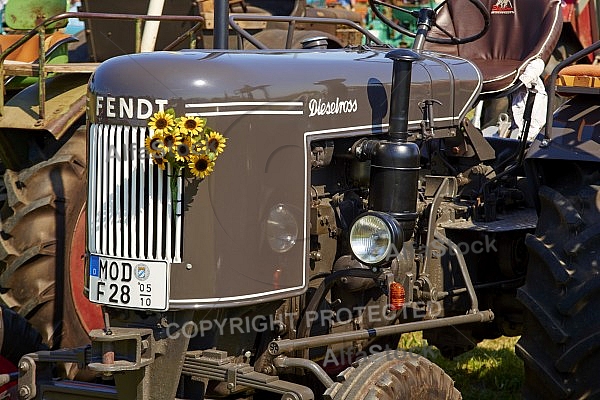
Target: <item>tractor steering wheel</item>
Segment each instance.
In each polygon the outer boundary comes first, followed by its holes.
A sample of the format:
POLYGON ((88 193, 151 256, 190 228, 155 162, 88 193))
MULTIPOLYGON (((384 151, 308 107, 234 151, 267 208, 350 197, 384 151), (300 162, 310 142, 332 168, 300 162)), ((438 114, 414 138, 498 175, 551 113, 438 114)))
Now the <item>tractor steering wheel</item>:
POLYGON ((379 0, 368 0, 370 7, 373 12, 380 20, 393 29, 401 33, 414 38, 420 35, 424 35, 424 40, 429 42, 441 44, 461 44, 471 42, 480 38, 489 30, 490 20, 490 14, 486 7, 478 0, 467 0, 475 6, 480 13, 484 23, 482 29, 476 34, 463 38, 456 37, 441 26, 436 23, 436 18, 440 10, 449 0, 444 0, 434 8, 423 8, 417 11, 407 9, 379 0), (411 31, 387 18, 376 6, 379 5, 403 12, 412 16, 418 19, 418 29, 416 33, 411 31), (428 37, 427 34, 431 29, 433 25, 448 38, 432 37, 428 37))

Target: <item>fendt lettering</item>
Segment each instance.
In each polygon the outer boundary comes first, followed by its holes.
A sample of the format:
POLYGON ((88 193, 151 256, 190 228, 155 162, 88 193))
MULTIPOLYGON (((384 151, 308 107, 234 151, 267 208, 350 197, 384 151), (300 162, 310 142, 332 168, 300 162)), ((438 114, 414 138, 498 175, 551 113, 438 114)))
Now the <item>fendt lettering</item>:
POLYGON ((165 106, 169 101, 165 99, 155 99, 151 100, 144 98, 134 98, 103 96, 96 96, 96 116, 108 118, 131 119, 145 120, 149 118, 156 112, 165 110, 165 106))

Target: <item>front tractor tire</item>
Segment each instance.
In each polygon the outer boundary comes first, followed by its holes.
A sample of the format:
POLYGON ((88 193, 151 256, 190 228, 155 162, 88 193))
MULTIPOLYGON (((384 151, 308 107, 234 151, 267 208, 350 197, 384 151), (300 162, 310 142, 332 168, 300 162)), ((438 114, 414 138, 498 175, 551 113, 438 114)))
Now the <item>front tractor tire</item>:
POLYGON ((462 399, 461 393, 454 387, 454 382, 440 367, 421 356, 413 353, 396 350, 391 350, 372 355, 361 359, 338 375, 338 381, 324 393, 324 398, 328 400, 368 400, 372 399, 385 400, 413 400, 422 399, 435 400, 440 399, 453 400, 462 399))
POLYGON ((598 398, 600 394, 598 375, 600 368, 600 186, 599 173, 593 169, 584 174, 569 174, 569 181, 551 186, 542 186, 539 191, 540 207, 539 220, 535 235, 529 235, 526 240, 530 255, 526 284, 518 291, 518 298, 525 307, 525 321, 523 333, 515 349, 524 362, 525 370, 523 393, 524 399, 571 399, 598 398))
POLYGON ((89 342, 87 331, 98 317, 99 310, 83 300, 83 263, 85 232, 85 214, 84 209, 86 193, 86 128, 80 127, 72 135, 52 157, 20 171, 7 170, 3 176, 7 192, 7 199, 1 211, 0 244, 0 300, 27 320, 41 335, 45 344, 52 349, 80 346, 89 342), (77 275, 77 279, 71 280, 73 274, 77 275), (88 308, 82 310, 78 303, 88 308), (79 288, 77 280, 81 280, 79 288))

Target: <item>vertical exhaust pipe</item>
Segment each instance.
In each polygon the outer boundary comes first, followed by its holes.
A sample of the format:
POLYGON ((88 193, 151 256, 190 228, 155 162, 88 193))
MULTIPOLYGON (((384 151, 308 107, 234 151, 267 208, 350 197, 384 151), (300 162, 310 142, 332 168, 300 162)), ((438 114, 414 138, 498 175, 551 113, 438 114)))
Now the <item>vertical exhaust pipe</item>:
POLYGON ((420 58, 418 54, 408 49, 397 49, 388 53, 386 57, 394 60, 390 103, 390 109, 388 138, 377 142, 374 146, 370 146, 371 159, 369 209, 390 214, 398 221, 402 228, 405 240, 409 240, 412 236, 417 216, 416 209, 418 181, 420 165, 420 150, 416 143, 408 141, 408 118, 411 84, 412 64, 420 58))
POLYGON ((411 50, 407 49, 397 49, 387 53, 385 57, 393 60, 392 85, 390 99, 390 123, 389 134, 392 140, 400 140, 406 142, 408 138, 408 116, 411 84, 412 68, 412 64, 420 58, 418 54, 411 50))

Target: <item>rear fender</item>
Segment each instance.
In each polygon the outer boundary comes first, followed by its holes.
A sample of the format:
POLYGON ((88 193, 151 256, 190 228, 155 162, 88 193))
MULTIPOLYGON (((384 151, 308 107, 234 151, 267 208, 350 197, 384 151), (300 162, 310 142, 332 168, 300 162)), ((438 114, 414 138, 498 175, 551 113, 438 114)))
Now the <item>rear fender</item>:
POLYGON ((85 115, 87 83, 89 78, 89 74, 71 74, 49 78, 46 83, 46 119, 39 119, 38 86, 33 84, 14 95, 6 104, 3 114, 0 118, 0 158, 7 168, 18 170, 31 164, 32 153, 38 153, 44 149, 32 149, 32 144, 42 142, 46 143, 48 139, 52 142, 58 141, 85 115))
MULTIPOLYGON (((552 127, 545 136, 543 131, 539 134, 528 150, 525 164, 526 174, 533 192, 537 193, 541 185, 562 186, 576 184, 583 179, 585 174, 577 171, 598 170, 597 166, 600 161, 600 109, 597 105, 596 95, 585 95, 581 94, 572 98, 561 106, 553 115, 552 127)), ((535 195, 533 199, 539 214, 540 208, 540 199, 535 195)))
POLYGON ((552 128, 545 138, 542 132, 533 143, 528 152, 527 159, 543 159, 600 162, 600 109, 597 104, 597 95, 587 95, 581 94, 572 98, 561 106, 554 114, 552 128))

